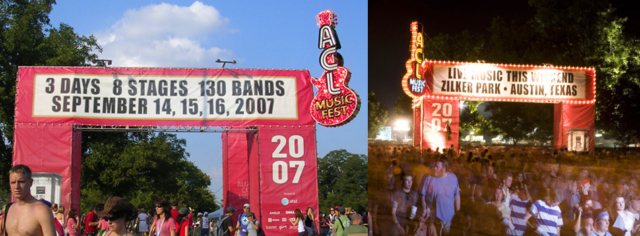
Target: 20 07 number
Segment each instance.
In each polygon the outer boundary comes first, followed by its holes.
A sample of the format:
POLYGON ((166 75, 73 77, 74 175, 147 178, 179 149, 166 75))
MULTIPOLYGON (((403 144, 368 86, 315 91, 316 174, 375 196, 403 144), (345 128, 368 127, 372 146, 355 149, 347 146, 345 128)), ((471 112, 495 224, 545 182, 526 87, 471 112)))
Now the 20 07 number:
POLYGON ((434 111, 433 109, 432 117, 431 126, 433 130, 438 131, 444 130, 446 129, 446 125, 451 123, 453 119, 449 118, 438 118, 441 117, 451 117, 453 108, 451 104, 449 103, 443 103, 445 104, 437 103, 433 103, 432 105, 435 109, 434 111))
MULTIPOLYGON (((288 155, 294 158, 301 158, 304 154, 304 140, 301 136, 297 135, 293 135, 287 140, 283 135, 276 135, 271 139, 272 143, 279 143, 272 154, 272 158, 287 158, 288 155), (288 154, 282 152, 288 140, 289 145, 288 154)), ((292 181, 292 183, 299 183, 299 181, 305 165, 305 161, 289 161, 288 163, 284 161, 275 161, 272 167, 273 173, 272 177, 274 182, 278 184, 285 184, 288 180, 288 168, 296 168, 296 172, 292 181)))

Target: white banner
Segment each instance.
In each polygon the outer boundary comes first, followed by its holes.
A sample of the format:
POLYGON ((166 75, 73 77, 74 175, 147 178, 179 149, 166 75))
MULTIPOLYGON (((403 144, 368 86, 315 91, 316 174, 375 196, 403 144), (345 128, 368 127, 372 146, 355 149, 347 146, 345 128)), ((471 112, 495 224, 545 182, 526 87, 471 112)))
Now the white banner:
POLYGON ((58 117, 148 119, 226 119, 233 120, 256 119, 296 119, 298 112, 296 78, 268 76, 258 77, 210 77, 166 76, 112 76, 72 74, 66 75, 54 75, 40 74, 35 77, 33 113, 33 117, 58 117))
POLYGON ((502 68, 486 65, 434 65, 433 75, 434 81, 433 95, 455 95, 477 97, 492 97, 522 99, 586 99, 586 71, 555 70, 557 69, 524 69, 502 68))

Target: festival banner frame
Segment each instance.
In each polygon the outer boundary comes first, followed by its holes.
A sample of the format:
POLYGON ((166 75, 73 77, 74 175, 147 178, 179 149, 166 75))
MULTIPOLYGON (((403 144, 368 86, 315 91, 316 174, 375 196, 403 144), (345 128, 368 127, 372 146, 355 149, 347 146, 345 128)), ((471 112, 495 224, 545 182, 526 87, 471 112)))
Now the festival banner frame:
MULTIPOLYGON (((176 68, 118 68, 96 67, 19 67, 17 79, 13 165, 25 164, 35 172, 57 173, 62 176, 60 200, 58 204, 71 209, 80 210, 81 141, 83 126, 111 128, 116 127, 165 127, 223 127, 225 131, 223 135, 224 188, 228 193, 222 207, 230 206, 241 210, 243 203, 250 203, 258 219, 267 212, 279 210, 267 207, 273 199, 260 197, 265 186, 260 184, 260 157, 272 154, 261 151, 258 132, 270 133, 283 132, 294 127, 304 133, 305 137, 311 137, 305 147, 305 158, 314 161, 305 172, 316 171, 308 181, 315 181, 315 188, 305 189, 309 194, 306 198, 317 206, 317 157, 315 137, 315 122, 307 110, 313 98, 313 90, 309 70, 241 69, 176 68), (184 100, 189 107, 174 108, 176 112, 183 111, 183 115, 197 117, 159 118, 149 114, 136 114, 137 109, 121 109, 124 113, 111 113, 107 116, 88 117, 81 112, 92 111, 93 106, 79 103, 92 101, 91 96, 115 96, 131 100, 145 89, 139 87, 138 94, 121 87, 118 94, 115 87, 136 84, 143 79, 160 81, 167 78, 175 78, 175 96, 171 97, 172 82, 155 83, 157 90, 145 95, 159 95, 159 89, 164 89, 164 96, 184 100), (240 91, 237 95, 220 95, 215 99, 224 99, 230 110, 239 111, 234 100, 243 99, 245 106, 251 97, 255 102, 254 116, 250 116, 247 109, 241 118, 200 117, 195 107, 206 107, 208 99, 197 97, 208 92, 193 92, 191 80, 208 85, 206 81, 228 81, 226 91, 231 94, 234 89, 240 91), (269 96, 274 97, 273 113, 268 113, 263 106, 262 113, 258 112, 258 99, 268 100, 269 96), (257 96, 259 89, 251 86, 270 79, 279 91, 267 91, 265 82, 264 90, 257 96), (227 176, 227 163, 240 163, 244 172, 227 176), (42 115, 42 108, 64 113, 66 107, 66 115, 56 116, 42 115), (67 104, 62 96, 73 96, 73 92, 82 99, 67 98, 67 104), (115 80, 123 80, 119 85, 105 86, 115 80), (112 93, 99 93, 97 87, 103 91, 111 89, 112 93), (233 87, 238 84, 231 81, 240 81, 241 87, 233 87), (228 196, 237 195, 234 200, 228 196), (132 119, 131 115, 141 115, 132 119)), ((225 116, 230 113, 215 110, 216 114, 225 116)), ((293 185, 284 185, 282 189, 297 188, 293 185)), ((182 102, 170 101, 173 106, 182 102)), ((112 106, 128 105, 124 103, 112 106)), ((148 105, 147 110, 154 109, 148 105)))
POLYGON ((565 148, 571 143, 568 138, 574 130, 579 130, 584 137, 589 154, 595 154, 595 122, 596 76, 595 68, 545 65, 526 65, 461 62, 428 60, 422 55, 423 39, 423 26, 415 21, 410 24, 411 37, 410 48, 411 55, 406 64, 407 71, 401 82, 405 94, 413 99, 414 145, 426 149, 438 149, 449 148, 452 144, 457 150, 459 131, 459 113, 446 117, 449 125, 445 127, 441 117, 444 105, 453 106, 450 111, 460 111, 459 101, 469 101, 519 102, 534 103, 554 103, 554 133, 553 146, 558 149, 565 148))
MULTIPOLYGON (((225 126, 280 125, 313 125, 314 122, 307 110, 313 96, 309 72, 304 70, 233 69, 183 68, 110 68, 88 67, 19 67, 16 97, 16 123, 65 123, 105 126, 196 126, 200 127, 225 126), (46 77, 64 77, 84 79, 94 79, 99 76, 102 82, 105 76, 114 78, 114 81, 147 78, 157 79, 162 77, 173 78, 177 80, 187 80, 200 81, 204 79, 210 80, 221 77, 228 81, 238 80, 242 77, 245 81, 266 78, 281 78, 296 79, 292 86, 294 91, 285 91, 296 96, 295 117, 276 119, 265 117, 235 118, 204 117, 196 116, 185 118, 171 118, 163 117, 155 119, 147 118, 150 114, 142 115, 138 118, 113 116, 109 117, 97 117, 65 115, 56 117, 36 114, 34 102, 37 87, 35 83, 37 76, 44 76, 46 83, 46 77)), ((121 95, 116 95, 117 98, 136 98, 136 96, 129 96, 124 88, 129 84, 123 81, 121 95)), ((83 84, 79 96, 97 97, 87 93, 92 88, 88 86, 86 90, 83 84)), ((56 88, 63 83, 56 81, 52 89, 59 93, 62 89, 56 88)), ((199 96, 191 89, 188 93, 188 98, 194 98, 199 96)), ((154 105, 152 101, 147 101, 150 113, 154 105)), ((165 96, 179 99, 183 96, 177 92, 175 96, 165 96)), ((79 111, 83 110, 85 103, 77 106, 79 111)), ((100 87, 113 88, 101 82, 100 87)), ((203 108, 209 104, 199 103, 199 107, 203 108)), ((101 89, 99 96, 109 89, 101 89)), ((227 105, 234 105, 232 101, 227 101, 227 105)), ((253 95, 239 97, 259 97, 253 95)), ((181 103, 172 100, 172 104, 181 103)), ((61 98, 57 103, 64 103, 61 98)), ((115 97, 111 93, 106 96, 115 97)), ((232 93, 229 88, 226 93, 232 93)), ((225 87, 231 87, 230 83, 225 87)), ((39 90, 46 90, 46 87, 39 90)))

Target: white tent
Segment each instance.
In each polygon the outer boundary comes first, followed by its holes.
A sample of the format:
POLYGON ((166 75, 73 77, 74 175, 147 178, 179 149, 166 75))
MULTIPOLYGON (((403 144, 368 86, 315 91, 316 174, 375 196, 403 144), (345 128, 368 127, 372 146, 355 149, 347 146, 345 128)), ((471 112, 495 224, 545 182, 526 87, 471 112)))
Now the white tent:
POLYGON ((224 213, 223 214, 223 210, 222 208, 214 212, 209 213, 208 215, 208 219, 210 220, 215 219, 219 219, 224 213))

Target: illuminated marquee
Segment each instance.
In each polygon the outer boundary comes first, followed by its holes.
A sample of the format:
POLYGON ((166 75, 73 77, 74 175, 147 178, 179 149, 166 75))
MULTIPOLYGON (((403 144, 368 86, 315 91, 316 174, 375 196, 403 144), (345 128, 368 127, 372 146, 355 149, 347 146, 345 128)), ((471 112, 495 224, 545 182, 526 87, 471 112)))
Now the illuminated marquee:
POLYGON ((402 79, 403 91, 413 99, 414 119, 414 144, 424 149, 458 148, 461 101, 484 101, 542 103, 554 103, 554 147, 594 153, 595 139, 595 121, 596 77, 595 68, 542 65, 524 65, 437 61, 425 60, 423 53, 424 44, 422 26, 417 22, 412 22, 410 29, 411 33, 410 56, 406 63, 407 72, 402 79))
POLYGON ((554 103, 561 102, 571 104, 595 104, 595 68, 521 65, 436 61, 427 61, 422 62, 423 76, 426 80, 428 90, 424 96, 425 98, 488 101, 504 101, 521 102, 554 103))
POLYGON ((319 124, 329 127, 335 127, 343 125, 354 119, 360 108, 360 100, 358 95, 347 86, 352 75, 347 68, 343 67, 344 62, 342 56, 337 51, 341 46, 335 27, 337 24, 337 15, 332 11, 328 10, 320 13, 316 16, 317 24, 320 28, 319 33, 318 45, 319 49, 323 49, 319 59, 320 65, 325 71, 321 78, 311 78, 312 84, 318 88, 318 92, 314 98, 310 106, 311 115, 319 124))

